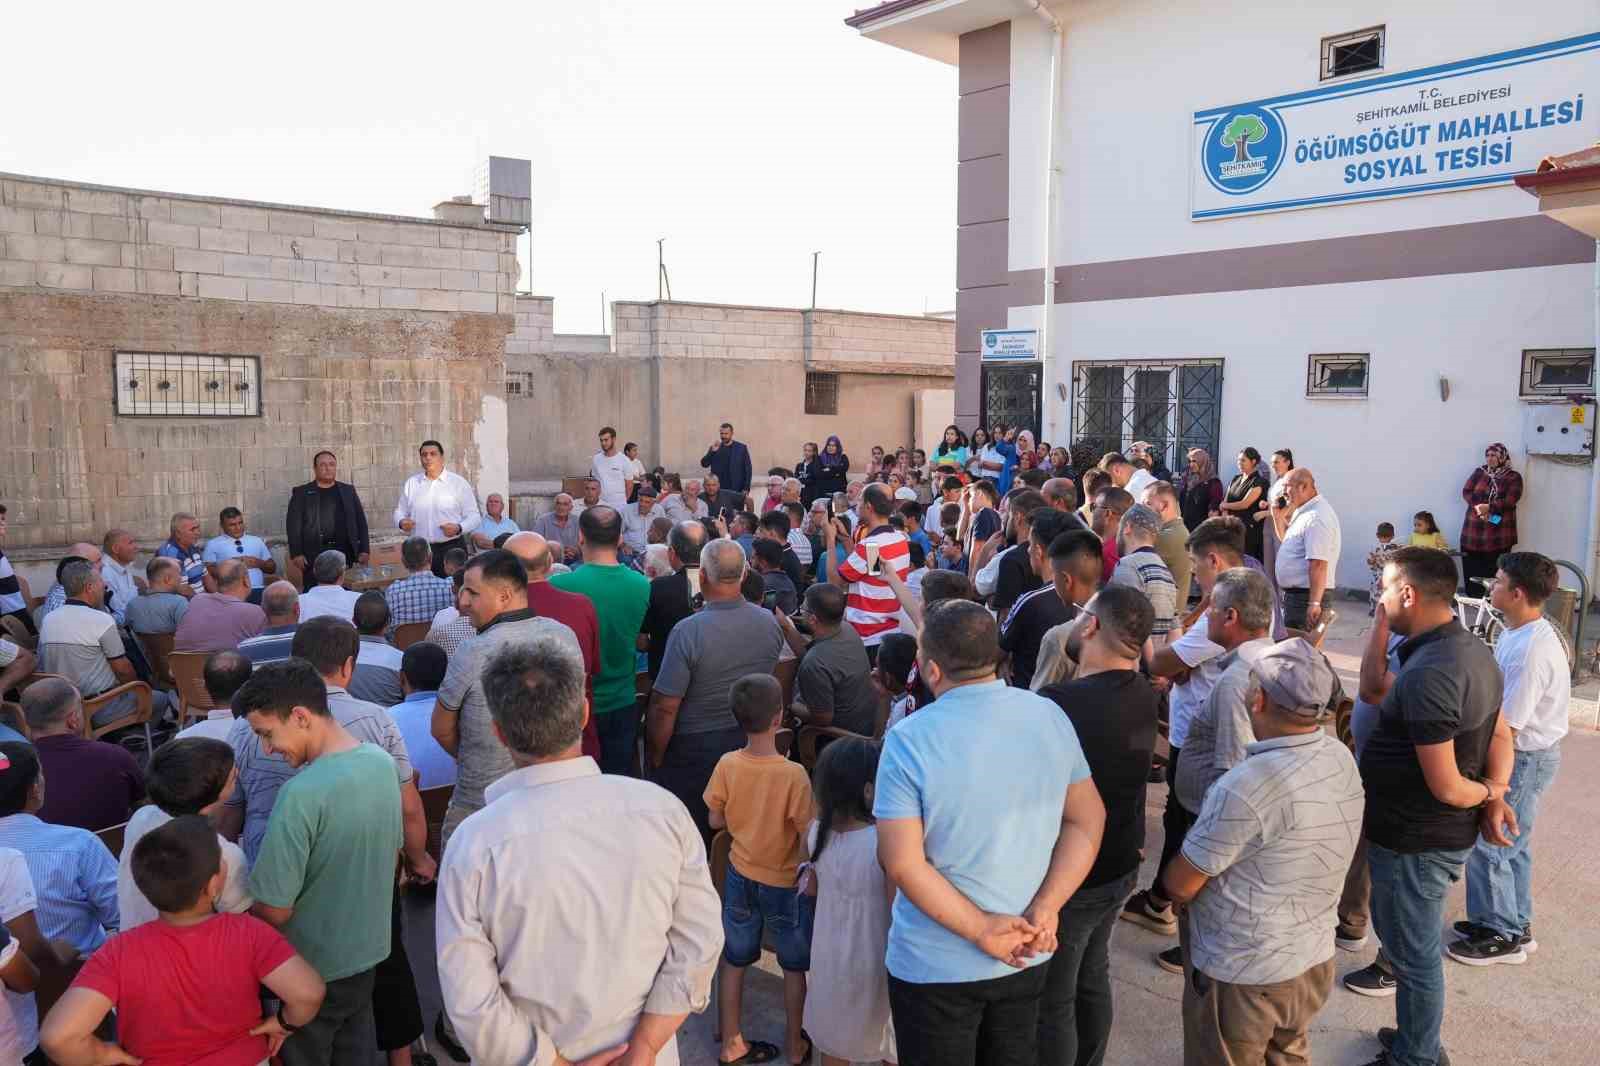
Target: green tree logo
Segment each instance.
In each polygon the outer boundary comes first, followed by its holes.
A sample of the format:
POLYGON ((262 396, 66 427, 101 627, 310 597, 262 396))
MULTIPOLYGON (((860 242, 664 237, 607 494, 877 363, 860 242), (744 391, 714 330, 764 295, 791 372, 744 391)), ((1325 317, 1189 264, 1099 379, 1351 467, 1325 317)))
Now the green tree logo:
POLYGON ((1258 116, 1246 114, 1235 117, 1222 132, 1220 143, 1224 148, 1231 147, 1235 150, 1234 162, 1246 162, 1252 158, 1248 152, 1248 146, 1264 140, 1268 134, 1268 129, 1258 116))

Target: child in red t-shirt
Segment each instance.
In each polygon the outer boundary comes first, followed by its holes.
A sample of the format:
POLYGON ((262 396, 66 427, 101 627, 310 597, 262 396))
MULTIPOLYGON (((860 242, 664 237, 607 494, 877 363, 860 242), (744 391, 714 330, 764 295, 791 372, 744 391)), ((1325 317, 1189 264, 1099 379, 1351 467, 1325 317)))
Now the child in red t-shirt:
POLYGON ((288 1033, 314 1019, 324 997, 324 981, 276 929, 249 915, 213 913, 227 875, 215 829, 201 816, 183 816, 147 833, 132 852, 132 874, 137 887, 158 911, 159 919, 113 937, 94 953, 43 1022, 39 1041, 49 1057, 58 1063, 143 1062, 144 1066, 256 1066, 277 1052, 288 1033), (116 1008, 121 1046, 101 1042, 94 1034, 109 1010, 116 1008), (258 986, 264 985, 284 1002, 275 1016, 262 1017, 258 986))

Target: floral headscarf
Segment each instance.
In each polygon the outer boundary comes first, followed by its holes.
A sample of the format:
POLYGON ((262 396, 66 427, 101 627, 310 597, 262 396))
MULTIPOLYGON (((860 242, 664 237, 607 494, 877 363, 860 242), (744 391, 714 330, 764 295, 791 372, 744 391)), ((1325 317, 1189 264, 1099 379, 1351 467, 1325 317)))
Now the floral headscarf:
POLYGON ((1496 442, 1487 447, 1485 453, 1486 463, 1480 468, 1490 481, 1491 497, 1498 494, 1499 488, 1499 482, 1504 475, 1511 471, 1509 451, 1503 443, 1496 442), (1501 464, 1491 468, 1487 460, 1497 458, 1501 464))

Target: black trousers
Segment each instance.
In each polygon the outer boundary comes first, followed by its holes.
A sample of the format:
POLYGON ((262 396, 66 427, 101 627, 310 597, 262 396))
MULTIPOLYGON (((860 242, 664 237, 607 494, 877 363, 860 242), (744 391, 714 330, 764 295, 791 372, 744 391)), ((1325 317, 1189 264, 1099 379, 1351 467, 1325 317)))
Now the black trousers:
POLYGON ((1161 855, 1152 887, 1159 892, 1161 872, 1181 849, 1188 830, 1194 824, 1196 816, 1186 810, 1178 800, 1175 784, 1181 749, 1172 746, 1165 772, 1168 791, 1163 819, 1164 840, 1161 855))
POLYGON ((436 576, 445 577, 444 566, 444 557, 452 549, 459 548, 466 552, 468 546, 465 537, 457 537, 449 540, 430 544, 432 555, 432 571, 436 576))
POLYGON ((424 1030, 424 1021, 414 977, 404 945, 401 894, 398 885, 393 893, 390 955, 376 966, 373 972, 372 1005, 377 1044, 380 1051, 387 1052, 409 1046, 421 1036, 424 1030))
POLYGON ((1481 597, 1487 595, 1483 586, 1473 583, 1472 578, 1480 578, 1487 580, 1493 578, 1498 568, 1498 559, 1502 552, 1498 551, 1479 552, 1475 551, 1470 552, 1463 550, 1462 555, 1463 586, 1464 594, 1474 597, 1481 597))
MULTIPOLYGON (((1282 593, 1283 618, 1285 627, 1304 631, 1308 629, 1307 616, 1310 603, 1310 590, 1306 588, 1283 588, 1282 593)), ((1321 607, 1325 612, 1331 604, 1331 593, 1325 590, 1321 599, 1321 607)))
POLYGON ((375 972, 370 969, 348 977, 327 982, 324 1000, 317 1017, 288 1038, 282 1047, 279 1056, 284 1066, 339 1066, 371 1060, 372 1004, 375 972))
POLYGON ((1038 1059, 1040 1066, 1100 1066, 1105 1057, 1113 1020, 1113 997, 1109 958, 1109 943, 1121 909, 1135 887, 1137 869, 1110 882, 1090 888, 1080 888, 1059 912, 1058 949, 1044 967, 1048 976, 1041 996, 1038 1024, 1038 1059))
POLYGON ((744 747, 746 737, 741 729, 735 727, 712 732, 684 735, 675 733, 669 743, 661 765, 650 772, 651 779, 679 798, 684 804, 708 845, 713 836, 708 819, 709 813, 703 796, 717 763, 724 754, 744 747))
POLYGON ((1047 965, 1040 965, 990 980, 960 983, 914 984, 889 976, 889 994, 897 1041, 899 1066, 1037 1066, 1037 1032, 1040 998, 1046 982, 1047 965))

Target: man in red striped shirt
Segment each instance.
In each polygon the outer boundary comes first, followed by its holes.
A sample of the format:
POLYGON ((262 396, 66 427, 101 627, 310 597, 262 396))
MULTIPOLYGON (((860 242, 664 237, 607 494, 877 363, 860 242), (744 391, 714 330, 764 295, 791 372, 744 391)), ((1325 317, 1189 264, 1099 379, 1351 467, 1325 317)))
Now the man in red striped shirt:
MULTIPOLYGON (((900 608, 896 595, 882 575, 884 566, 892 566, 903 581, 910 572, 909 543, 905 535, 888 524, 895 503, 886 485, 872 484, 864 488, 857 506, 859 518, 853 550, 840 566, 830 569, 829 581, 847 591, 846 620, 853 626, 867 648, 869 657, 875 662, 878 647, 885 635, 900 631, 900 608)), ((825 529, 827 558, 832 559, 837 537, 850 535, 835 518, 825 529)))

